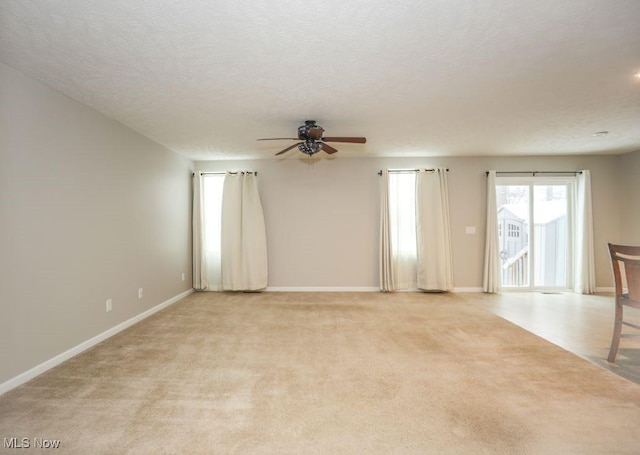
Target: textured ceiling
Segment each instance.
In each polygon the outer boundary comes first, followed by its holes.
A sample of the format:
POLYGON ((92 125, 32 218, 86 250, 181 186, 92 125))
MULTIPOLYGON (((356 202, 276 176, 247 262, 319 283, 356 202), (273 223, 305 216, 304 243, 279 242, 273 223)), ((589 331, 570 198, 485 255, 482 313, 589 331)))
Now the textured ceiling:
POLYGON ((640 70, 640 0, 457 0, 439 1, 325 0, 321 2, 238 0, 197 1, 65 0, 52 1, 4 0, 0 2, 0 59, 10 65, 168 147, 193 159, 270 158, 291 141, 255 142, 260 137, 295 137, 297 127, 306 119, 316 119, 329 136, 367 136, 367 145, 333 144, 346 156, 528 155, 539 154, 616 153, 640 150, 640 80, 632 76, 640 70), (603 129, 610 132, 605 136, 592 136, 603 129))

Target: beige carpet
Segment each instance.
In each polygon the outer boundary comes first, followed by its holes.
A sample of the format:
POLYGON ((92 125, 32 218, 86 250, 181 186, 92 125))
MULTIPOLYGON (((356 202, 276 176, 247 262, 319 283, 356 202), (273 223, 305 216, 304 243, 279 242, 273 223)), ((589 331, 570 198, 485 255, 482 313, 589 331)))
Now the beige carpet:
POLYGON ((45 453, 110 454, 192 454, 196 453, 351 454, 640 454, 640 386, 602 369, 454 295, 407 293, 286 293, 234 294, 204 293, 191 296, 79 356, 0 397, 0 445, 5 437, 30 438, 31 450, 0 448, 3 453, 44 453, 42 449, 33 450, 34 438, 59 439, 62 447, 45 453))

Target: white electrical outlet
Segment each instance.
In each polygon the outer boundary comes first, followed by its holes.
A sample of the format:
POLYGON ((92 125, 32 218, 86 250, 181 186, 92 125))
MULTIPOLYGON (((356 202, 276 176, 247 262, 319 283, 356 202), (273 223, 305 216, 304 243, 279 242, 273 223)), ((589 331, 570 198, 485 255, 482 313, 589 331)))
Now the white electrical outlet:
POLYGON ((181 276, 182 281, 185 281, 185 273, 183 272, 181 276))
POLYGON ((474 226, 466 226, 465 231, 466 234, 475 234, 476 232, 476 227, 474 226))
POLYGON ((107 301, 106 299, 106 312, 110 312, 112 309, 112 299, 108 299, 107 301))
POLYGON ((139 288, 138 291, 138 298, 141 299, 143 298, 143 288, 139 288))

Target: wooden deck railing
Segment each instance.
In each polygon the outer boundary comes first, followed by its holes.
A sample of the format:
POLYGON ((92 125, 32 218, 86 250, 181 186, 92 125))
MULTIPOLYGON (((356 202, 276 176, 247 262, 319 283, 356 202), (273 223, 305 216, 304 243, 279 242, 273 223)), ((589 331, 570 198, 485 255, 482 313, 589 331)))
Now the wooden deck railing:
POLYGON ((511 286, 515 287, 528 285, 529 272, 528 269, 528 253, 529 249, 528 245, 523 248, 515 255, 507 259, 503 265, 502 280, 503 286, 511 286))

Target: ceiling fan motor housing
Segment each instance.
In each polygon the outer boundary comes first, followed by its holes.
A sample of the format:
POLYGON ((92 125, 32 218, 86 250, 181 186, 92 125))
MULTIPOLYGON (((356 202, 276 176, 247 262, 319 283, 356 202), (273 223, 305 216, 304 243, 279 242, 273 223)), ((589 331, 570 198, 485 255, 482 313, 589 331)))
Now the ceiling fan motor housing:
POLYGON ((312 140, 321 140, 324 130, 321 126, 317 125, 315 120, 307 120, 304 125, 298 127, 298 138, 305 141, 312 140))

